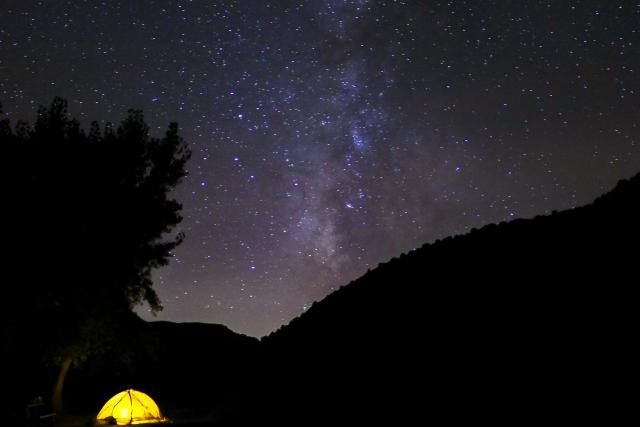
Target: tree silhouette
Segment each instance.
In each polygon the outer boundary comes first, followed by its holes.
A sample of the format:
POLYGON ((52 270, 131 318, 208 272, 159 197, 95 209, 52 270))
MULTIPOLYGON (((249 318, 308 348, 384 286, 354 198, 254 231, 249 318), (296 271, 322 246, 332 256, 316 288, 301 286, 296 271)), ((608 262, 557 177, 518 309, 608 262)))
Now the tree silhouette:
MULTIPOLYGON (((3 242, 10 253, 5 276, 13 278, 5 291, 11 302, 5 307, 3 357, 10 362, 21 361, 23 353, 39 353, 42 360, 59 366, 52 404, 56 412, 62 408, 62 386, 70 364, 113 349, 118 334, 125 334, 116 325, 137 304, 146 302, 155 313, 162 308, 151 281, 152 269, 167 264, 172 250, 183 240, 183 234, 172 232, 181 219, 181 205, 169 194, 185 175, 185 165, 191 153, 172 122, 162 138, 152 138, 141 112, 133 109, 115 130, 109 123, 102 130, 97 122, 92 123, 88 134, 81 129, 79 122, 68 117, 66 100, 55 98, 49 108, 40 107, 34 128, 21 121, 12 129, 8 119, 0 120, 0 146, 3 152, 2 181, 5 185, 3 219, 6 231, 3 242)), ((24 375, 19 375, 14 382, 25 383, 24 375)))

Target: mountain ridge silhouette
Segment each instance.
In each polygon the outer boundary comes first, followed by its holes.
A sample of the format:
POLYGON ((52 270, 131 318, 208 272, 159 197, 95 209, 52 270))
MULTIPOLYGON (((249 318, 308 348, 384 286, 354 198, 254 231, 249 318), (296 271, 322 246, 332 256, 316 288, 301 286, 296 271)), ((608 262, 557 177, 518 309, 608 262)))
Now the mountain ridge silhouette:
MULTIPOLYGON (((597 216, 598 220, 611 218, 611 207, 617 208, 616 214, 627 221, 631 220, 631 212, 640 213, 640 173, 627 180, 620 180, 614 189, 596 198, 592 203, 585 205, 561 211, 555 211, 547 215, 539 215, 529 219, 516 219, 495 224, 488 224, 479 228, 472 228, 469 232, 436 240, 432 243, 426 243, 420 247, 380 264, 375 269, 370 269, 360 277, 341 287, 320 301, 314 302, 310 308, 284 326, 262 338, 263 343, 279 339, 279 335, 289 333, 288 329, 296 327, 303 319, 314 315, 321 306, 328 304, 328 301, 334 301, 341 293, 350 292, 345 288, 362 286, 364 280, 389 268, 396 267, 399 261, 415 259, 417 257, 425 257, 435 251, 450 251, 450 246, 466 243, 471 239, 503 237, 499 235, 509 233, 517 227, 524 226, 537 222, 542 226, 546 226, 549 221, 578 222, 574 225, 584 225, 584 220, 578 217, 587 214, 597 216), (631 211, 627 208, 632 205, 631 211)), ((569 230, 570 233, 577 230, 569 230)))
POLYGON ((263 381, 276 384, 279 400, 266 405, 279 414, 278 421, 290 424, 313 413, 318 424, 340 419, 352 422, 409 422, 429 412, 430 419, 451 422, 487 420, 499 424, 527 421, 546 421, 553 416, 571 422, 599 420, 609 422, 622 413, 620 406, 629 399, 621 387, 632 366, 633 319, 640 209, 640 174, 618 183, 617 187, 587 205, 547 215, 488 225, 459 236, 443 238, 382 264, 321 300, 287 325, 262 339, 276 373, 263 381), (309 387, 299 385, 301 377, 309 387))

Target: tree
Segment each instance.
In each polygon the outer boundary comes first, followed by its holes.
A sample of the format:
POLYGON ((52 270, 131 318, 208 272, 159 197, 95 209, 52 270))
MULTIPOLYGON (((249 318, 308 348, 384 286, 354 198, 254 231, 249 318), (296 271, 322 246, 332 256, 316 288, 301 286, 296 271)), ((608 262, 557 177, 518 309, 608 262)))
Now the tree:
MULTIPOLYGON (((5 276, 15 278, 8 288, 10 303, 3 314, 3 357, 15 362, 26 352, 39 352, 45 361, 59 365, 52 401, 55 410, 61 410, 64 379, 71 364, 108 350, 114 339, 114 324, 140 303, 147 303, 154 313, 162 308, 151 281, 151 270, 167 263, 173 250, 182 242, 183 234, 173 232, 181 220, 181 205, 169 195, 185 175, 185 165, 191 154, 175 123, 171 123, 163 138, 152 138, 141 112, 133 109, 115 130, 109 123, 102 130, 96 121, 86 134, 77 121, 68 117, 66 101, 56 97, 49 108, 40 107, 34 128, 23 122, 18 122, 13 130, 7 118, 0 121, 0 145, 3 155, 1 178, 6 190, 3 195, 3 219, 7 232, 4 237, 5 248, 11 249, 5 276)), ((22 376, 14 382, 24 382, 22 376)))

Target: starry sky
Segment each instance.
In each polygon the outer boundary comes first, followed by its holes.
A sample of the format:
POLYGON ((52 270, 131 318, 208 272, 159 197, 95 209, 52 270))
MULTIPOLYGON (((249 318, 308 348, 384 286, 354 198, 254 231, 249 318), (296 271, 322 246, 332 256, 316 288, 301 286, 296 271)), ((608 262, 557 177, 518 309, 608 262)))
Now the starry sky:
MULTIPOLYGON (((240 333, 264 336, 303 312, 310 304, 392 257, 439 238, 493 222, 533 216, 584 204, 613 187, 616 181, 640 171, 640 1, 559 0, 397 1, 354 0, 118 1, 0 0, 0 102, 9 118, 34 120, 37 107, 60 95, 69 101, 71 114, 87 126, 91 120, 119 122, 130 108, 142 108, 155 136, 161 136, 170 121, 177 121, 193 152, 187 177, 174 194, 183 204, 185 241, 176 251, 172 263, 154 274, 155 287, 165 307, 156 319, 221 323, 240 333)), ((138 308, 141 317, 152 319, 146 307, 138 308)))

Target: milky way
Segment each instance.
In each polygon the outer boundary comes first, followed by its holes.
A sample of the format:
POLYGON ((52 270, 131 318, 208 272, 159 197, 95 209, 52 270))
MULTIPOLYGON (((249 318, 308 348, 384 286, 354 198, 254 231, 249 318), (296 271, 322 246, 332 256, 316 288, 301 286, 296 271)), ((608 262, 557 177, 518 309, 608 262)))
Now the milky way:
MULTIPOLYGON (((59 95, 69 100, 71 114, 83 120, 119 121, 129 108, 140 108, 158 136, 170 121, 178 121, 193 151, 187 178, 174 195, 184 204, 183 230, 187 237, 169 266, 155 273, 155 286, 165 306, 158 319, 223 323, 237 331, 261 337, 300 314, 312 303, 381 262, 433 240, 488 223, 537 215, 584 204, 640 169, 640 69, 640 4, 635 1, 219 1, 130 1, 4 1, 0 13, 0 101, 10 118, 34 120, 36 107, 59 95)), ((144 306, 138 313, 151 319, 144 306)))

